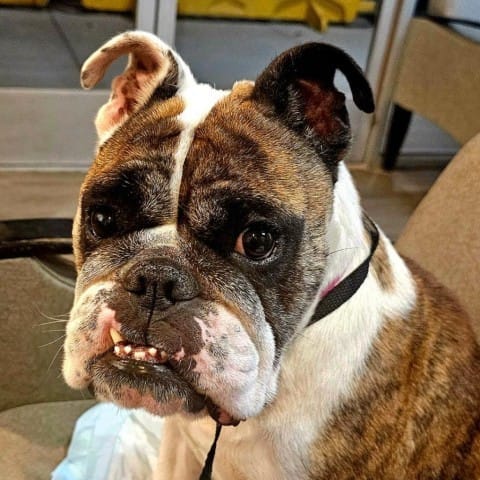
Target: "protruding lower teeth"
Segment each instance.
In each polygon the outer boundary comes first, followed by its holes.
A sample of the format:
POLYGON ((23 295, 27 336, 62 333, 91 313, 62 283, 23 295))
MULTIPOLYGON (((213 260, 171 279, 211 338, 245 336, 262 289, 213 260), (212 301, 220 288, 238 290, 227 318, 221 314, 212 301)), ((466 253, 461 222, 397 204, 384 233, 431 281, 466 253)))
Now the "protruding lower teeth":
POLYGON ((168 358, 169 358, 167 352, 163 351, 161 351, 157 353, 157 358, 158 358, 160 363, 164 363, 167 362, 168 358))
POLYGON ((145 351, 137 350, 138 351, 134 351, 133 355, 136 360, 145 360, 146 358, 146 353, 145 351))
POLYGON ((166 363, 169 357, 167 353, 163 350, 159 351, 157 348, 153 347, 144 346, 127 344, 123 341, 122 341, 115 344, 113 350, 115 355, 121 358, 132 358, 139 361, 146 361, 154 363, 166 363))

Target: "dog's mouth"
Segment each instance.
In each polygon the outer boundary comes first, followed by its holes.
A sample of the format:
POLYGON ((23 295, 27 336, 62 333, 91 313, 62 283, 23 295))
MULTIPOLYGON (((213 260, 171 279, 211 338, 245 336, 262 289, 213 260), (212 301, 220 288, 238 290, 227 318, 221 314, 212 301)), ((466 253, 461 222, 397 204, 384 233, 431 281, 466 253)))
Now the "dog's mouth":
POLYGON ((110 333, 113 342, 113 346, 94 360, 92 364, 93 381, 91 387, 94 393, 111 399, 127 407, 133 408, 144 407, 156 414, 155 403, 159 406, 174 403, 181 405, 184 411, 194 414, 206 409, 212 418, 223 425, 235 425, 240 422, 219 406, 214 404, 207 395, 197 392, 191 382, 187 381, 179 372, 179 363, 165 351, 150 345, 141 345, 129 342, 117 331, 111 328, 110 333), (125 395, 125 386, 130 391, 135 391, 138 395, 125 395), (105 394, 105 383, 108 387, 108 394, 105 394), (136 401, 131 401, 134 396, 136 401), (148 402, 143 400, 149 398, 148 402))

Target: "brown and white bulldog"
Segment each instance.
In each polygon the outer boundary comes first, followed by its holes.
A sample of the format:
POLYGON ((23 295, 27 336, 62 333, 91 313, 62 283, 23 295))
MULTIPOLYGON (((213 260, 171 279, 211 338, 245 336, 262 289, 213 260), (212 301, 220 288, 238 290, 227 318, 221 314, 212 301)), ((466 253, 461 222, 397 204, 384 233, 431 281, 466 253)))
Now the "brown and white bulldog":
POLYGON ((294 48, 277 57, 254 82, 241 81, 225 92, 197 82, 179 55, 151 34, 131 31, 113 38, 87 60, 81 73, 84 88, 94 87, 114 59, 129 54, 127 69, 113 81, 111 97, 95 118, 99 139, 96 157, 82 187, 73 235, 78 274, 75 301, 68 324, 63 372, 71 388, 90 387, 100 399, 166 416, 156 479, 197 480, 212 442, 216 423, 239 426, 224 428, 217 446, 212 478, 219 480, 340 479, 480 479, 480 350, 464 313, 441 286, 414 265, 404 261, 381 231, 377 248, 372 248, 372 225, 363 214, 356 190, 343 161, 349 147, 350 131, 344 96, 333 86, 335 71, 340 70, 349 82, 356 105, 365 112, 373 111, 372 93, 359 67, 342 51, 329 45, 312 43, 294 48), (329 314, 308 326, 320 302, 367 259, 372 250, 369 272, 355 293, 329 314))

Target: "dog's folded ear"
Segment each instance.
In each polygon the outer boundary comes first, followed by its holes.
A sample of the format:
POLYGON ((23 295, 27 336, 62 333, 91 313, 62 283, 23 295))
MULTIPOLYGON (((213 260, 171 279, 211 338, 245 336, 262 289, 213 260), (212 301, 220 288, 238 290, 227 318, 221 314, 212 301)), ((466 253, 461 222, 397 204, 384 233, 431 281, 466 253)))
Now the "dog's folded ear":
POLYGON ((352 58, 343 51, 331 45, 320 43, 309 43, 290 49, 279 56, 260 74, 255 83, 253 98, 265 105, 289 127, 306 136, 314 143, 315 147, 326 163, 335 164, 348 146, 350 141, 350 129, 344 94, 338 91, 334 85, 334 78, 337 68, 346 78, 352 92, 354 102, 360 110, 369 113, 374 111, 374 102, 371 89, 362 71, 352 58))
POLYGON ((195 81, 189 69, 180 58, 168 46, 155 36, 146 32, 133 31, 120 34, 113 38, 96 51, 84 62, 81 72, 81 83, 83 88, 89 89, 95 86, 103 77, 107 69, 112 62, 123 55, 129 56, 127 65, 123 73, 112 80, 110 100, 100 108, 95 121, 96 128, 101 142, 107 137, 131 115, 145 105, 154 94, 159 99, 166 99, 174 96, 181 84, 195 81))

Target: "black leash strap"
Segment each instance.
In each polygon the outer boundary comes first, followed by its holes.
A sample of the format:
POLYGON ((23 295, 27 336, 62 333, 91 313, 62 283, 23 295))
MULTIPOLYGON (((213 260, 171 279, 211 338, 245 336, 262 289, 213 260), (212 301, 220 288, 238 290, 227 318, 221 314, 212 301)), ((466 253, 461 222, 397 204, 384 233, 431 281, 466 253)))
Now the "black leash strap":
POLYGON ((309 326, 328 315, 334 311, 353 296, 361 286, 368 274, 369 270, 369 265, 378 245, 379 239, 379 233, 377 228, 373 222, 367 218, 367 220, 370 225, 371 246, 369 255, 351 274, 346 277, 321 299, 316 308, 314 313, 307 326, 309 326))
POLYGON ((211 480, 212 470, 215 453, 217 444, 221 431, 222 426, 220 423, 216 423, 216 430, 214 440, 211 446, 205 461, 204 466, 200 475, 199 480, 211 480))

